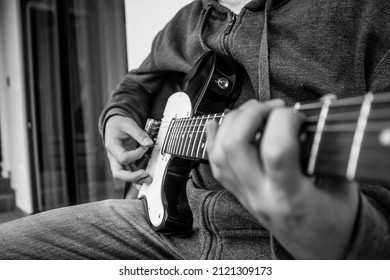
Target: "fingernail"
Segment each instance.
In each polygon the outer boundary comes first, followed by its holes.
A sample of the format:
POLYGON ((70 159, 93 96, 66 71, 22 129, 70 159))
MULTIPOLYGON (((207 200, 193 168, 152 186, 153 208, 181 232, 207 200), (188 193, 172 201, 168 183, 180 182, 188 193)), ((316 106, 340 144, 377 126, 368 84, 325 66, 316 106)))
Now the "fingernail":
POLYGON ((141 146, 142 152, 142 153, 146 153, 149 149, 149 146, 141 146))
POLYGON ((140 177, 140 179, 138 179, 144 183, 150 184, 152 182, 152 178, 150 177, 148 173, 143 173, 140 177))
POLYGON ((269 105, 276 106, 284 106, 285 104, 285 102, 281 99, 274 99, 272 100, 271 100, 267 102, 269 105))
POLYGON ((154 144, 154 142, 148 137, 144 137, 142 140, 142 144, 145 146, 150 146, 154 144))
POLYGON ((152 182, 152 181, 151 177, 148 177, 144 179, 143 182, 147 184, 151 184, 152 182))

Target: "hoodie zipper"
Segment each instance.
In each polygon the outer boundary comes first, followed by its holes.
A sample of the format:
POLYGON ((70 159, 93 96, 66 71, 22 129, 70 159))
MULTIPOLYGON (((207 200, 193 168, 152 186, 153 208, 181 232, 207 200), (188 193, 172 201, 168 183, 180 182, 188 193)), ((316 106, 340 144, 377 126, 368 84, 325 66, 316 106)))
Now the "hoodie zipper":
POLYGON ((228 35, 231 31, 233 27, 235 22, 236 22, 237 17, 235 13, 231 12, 231 17, 227 27, 224 33, 226 35, 228 35))
POLYGON ((229 12, 230 18, 229 22, 224 32, 224 48, 229 55, 231 55, 228 44, 229 34, 230 34, 235 23, 237 19, 237 15, 233 12, 229 12))

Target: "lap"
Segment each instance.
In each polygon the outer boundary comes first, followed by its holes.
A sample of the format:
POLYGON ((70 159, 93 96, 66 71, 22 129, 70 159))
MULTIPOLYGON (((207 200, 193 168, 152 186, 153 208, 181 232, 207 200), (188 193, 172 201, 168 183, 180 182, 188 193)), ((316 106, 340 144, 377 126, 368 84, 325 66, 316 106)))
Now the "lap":
POLYGON ((62 208, 41 213, 0 225, 0 259, 172 259, 181 258, 170 245, 164 237, 154 232, 149 226, 142 201, 138 200, 107 200, 103 201, 62 208))
POLYGON ((129 200, 109 200, 56 209, 6 223, 0 225, 0 259, 210 259, 244 259, 248 258, 262 259, 270 257, 268 234, 264 235, 264 231, 252 226, 253 222, 242 218, 231 209, 227 212, 225 208, 210 204, 206 210, 203 203, 196 204, 194 208, 194 227, 192 232, 186 236, 170 236, 158 234, 150 227, 143 202, 137 199, 129 200), (221 221, 225 226, 221 227, 221 221))

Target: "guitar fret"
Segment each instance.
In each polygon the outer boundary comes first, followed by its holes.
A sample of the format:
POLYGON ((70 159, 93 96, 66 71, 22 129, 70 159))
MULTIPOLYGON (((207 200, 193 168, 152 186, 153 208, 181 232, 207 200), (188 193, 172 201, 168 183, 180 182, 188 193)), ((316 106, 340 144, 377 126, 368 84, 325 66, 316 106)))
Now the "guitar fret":
MULTIPOLYGON (((202 158, 206 158, 205 155, 206 155, 208 140, 205 134, 205 140, 203 149, 202 158)), ((217 114, 214 114, 213 119, 214 122, 217 116, 217 114)), ((219 121, 222 121, 222 117, 221 120, 219 121)), ((206 125, 205 126, 206 128, 206 125)), ((203 141, 203 138, 202 139, 203 141)))
POLYGON ((199 154, 200 148, 202 144, 204 145, 204 142, 203 144, 202 142, 203 136, 205 132, 205 129, 207 125, 209 118, 210 115, 209 114, 206 118, 206 120, 203 126, 202 132, 201 132, 198 144, 197 152, 196 153, 196 157, 200 158, 199 154))
POLYGON ((184 156, 185 154, 186 144, 190 134, 191 125, 190 125, 192 120, 191 118, 187 118, 184 122, 184 128, 182 138, 182 146, 180 150, 179 155, 180 155, 184 156))
POLYGON ((187 146, 186 155, 190 157, 191 157, 191 152, 195 143, 196 139, 196 131, 197 131, 200 124, 201 117, 199 116, 193 118, 193 122, 191 123, 190 138, 187 146))
POLYGON ((312 175, 314 173, 316 161, 321 139, 325 124, 326 120, 332 100, 332 97, 329 96, 324 99, 317 126, 313 141, 312 148, 310 154, 308 166, 307 170, 308 174, 312 175))
POLYGON ((171 136, 171 132, 174 122, 175 122, 173 118, 170 122, 169 126, 168 127, 166 135, 163 143, 162 150, 161 150, 163 154, 167 153, 168 151, 168 146, 170 142, 171 136))
POLYGON ((172 137, 175 125, 175 121, 173 118, 170 123, 170 130, 169 128, 170 133, 166 135, 166 139, 165 141, 167 142, 166 147, 165 153, 166 151, 166 153, 170 153, 170 150, 172 142, 172 137))
POLYGON ((191 131, 191 123, 193 120, 193 118, 189 118, 184 122, 185 128, 183 134, 183 139, 182 146, 179 153, 181 156, 185 156, 186 155, 185 152, 188 144, 187 140, 188 142, 190 135, 191 131))
POLYGON ((220 117, 219 124, 220 126, 225 116, 225 112, 223 112, 220 117))
POLYGON ((169 149, 169 153, 171 154, 172 153, 175 146, 176 138, 177 133, 176 133, 178 128, 178 124, 179 124, 177 119, 175 119, 174 126, 174 128, 172 130, 171 141, 169 149))
POLYGON ((177 122, 177 128, 175 132, 174 139, 175 137, 175 140, 173 144, 172 154, 176 154, 176 151, 178 147, 178 144, 180 140, 180 131, 182 127, 181 125, 182 121, 182 119, 178 119, 177 122))
POLYGON ((176 119, 175 125, 176 127, 174 131, 173 132, 173 137, 170 153, 173 154, 176 147, 177 147, 178 133, 178 132, 180 128, 180 121, 181 121, 180 119, 176 119))
POLYGON ((354 136, 350 154, 348 162, 347 171, 346 175, 347 179, 352 180, 355 178, 358 160, 360 153, 361 146, 363 139, 367 123, 368 117, 370 113, 372 101, 373 101, 374 97, 372 93, 368 93, 365 97, 362 105, 361 110, 357 124, 356 130, 354 136))
POLYGON ((180 119, 180 126, 178 131, 177 138, 176 149, 174 150, 174 154, 178 155, 180 150, 181 145, 183 138, 183 132, 185 128, 184 124, 185 120, 186 119, 180 119))
POLYGON ((196 143, 199 138, 199 132, 203 122, 204 116, 202 115, 199 122, 196 134, 195 133, 194 141, 192 145, 191 154, 189 155, 193 156, 195 145, 196 147, 196 143))
POLYGON ((180 121, 180 126, 177 137, 178 141, 177 140, 176 148, 174 152, 175 155, 179 155, 180 150, 181 148, 183 137, 183 133, 185 129, 185 128, 184 124, 186 120, 183 118, 181 118, 180 121))
POLYGON ((195 131, 197 124, 198 119, 199 121, 199 117, 195 117, 191 122, 190 127, 191 125, 191 128, 190 133, 188 139, 189 137, 189 142, 187 144, 187 148, 185 154, 187 156, 191 156, 191 154, 189 154, 189 151, 194 139, 195 139, 195 131))
POLYGON ((182 126, 183 124, 183 128, 181 132, 180 138, 180 142, 178 150, 177 155, 182 155, 182 151, 184 148, 185 143, 186 139, 186 135, 188 134, 188 126, 189 118, 184 118, 183 121, 182 126))

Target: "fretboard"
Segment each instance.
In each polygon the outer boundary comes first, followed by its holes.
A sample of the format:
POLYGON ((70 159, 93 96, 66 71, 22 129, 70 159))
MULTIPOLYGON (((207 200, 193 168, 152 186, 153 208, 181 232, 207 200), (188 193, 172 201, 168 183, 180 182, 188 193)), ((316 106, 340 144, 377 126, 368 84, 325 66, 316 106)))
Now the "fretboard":
POLYGON ((207 159, 207 147, 206 126, 209 121, 215 121, 221 124, 226 114, 223 113, 219 114, 214 114, 185 118, 173 119, 169 126, 166 138, 161 152, 177 156, 198 159, 207 159))
MULTIPOLYGON (((302 165, 307 174, 325 174, 345 177, 352 180, 357 178, 390 182, 390 93, 376 94, 369 94, 362 96, 337 100, 328 97, 319 102, 308 104, 296 104, 293 110, 303 113, 306 117, 302 130, 302 165)), ((226 114, 222 113, 185 118, 173 119, 170 124, 161 152, 176 156, 197 159, 207 159, 207 139, 205 129, 209 121, 215 121, 221 124, 226 114)))

